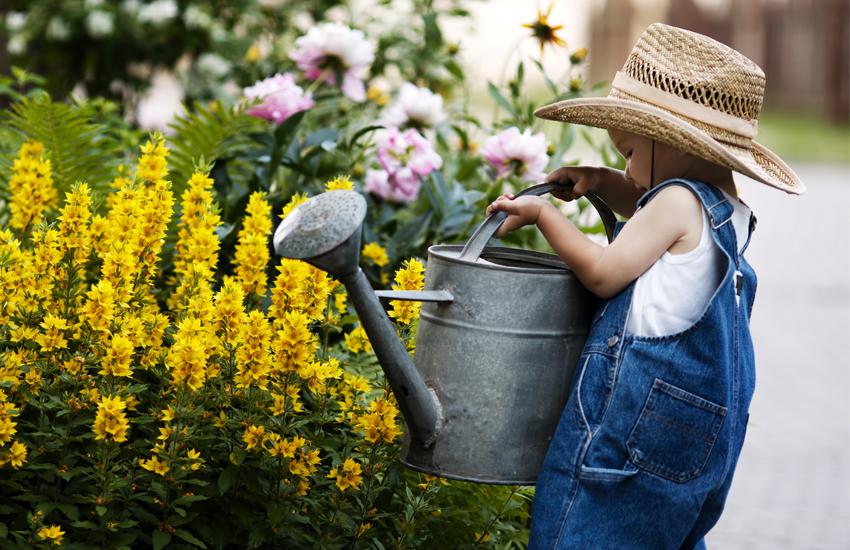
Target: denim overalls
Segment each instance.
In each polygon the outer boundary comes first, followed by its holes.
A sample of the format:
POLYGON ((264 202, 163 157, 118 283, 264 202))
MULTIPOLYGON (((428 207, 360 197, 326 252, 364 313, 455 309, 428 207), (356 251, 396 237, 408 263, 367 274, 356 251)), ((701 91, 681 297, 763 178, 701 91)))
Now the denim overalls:
MULTIPOLYGON (((734 208, 716 187, 692 180, 671 180, 650 190, 637 203, 641 207, 667 185, 685 185, 697 195, 708 212, 714 238, 730 260, 724 278, 701 318, 687 330, 670 336, 644 337, 624 332, 635 283, 599 305, 574 379, 570 397, 540 473, 534 502, 529 549, 658 550, 705 548, 703 537, 717 521, 723 508, 744 438, 755 379, 754 354, 748 325, 756 287, 755 272, 737 251, 735 230, 729 222, 734 208)), ((751 236, 756 220, 751 217, 749 230, 751 236)))

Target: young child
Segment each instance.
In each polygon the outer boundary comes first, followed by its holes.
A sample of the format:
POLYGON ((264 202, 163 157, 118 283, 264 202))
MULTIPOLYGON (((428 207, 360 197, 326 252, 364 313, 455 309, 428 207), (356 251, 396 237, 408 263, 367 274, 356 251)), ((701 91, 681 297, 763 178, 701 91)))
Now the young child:
POLYGON ((755 377, 749 322, 756 285, 755 274, 743 257, 756 220, 737 196, 732 170, 789 193, 800 194, 806 190, 795 174, 774 154, 753 141, 764 88, 764 74, 755 64, 737 52, 704 36, 656 23, 644 32, 605 98, 566 100, 537 110, 541 118, 605 128, 626 162, 625 173, 605 168, 565 167, 551 172, 546 179, 568 186, 557 196, 569 201, 591 190, 627 219, 613 242, 605 249, 587 238, 552 205, 539 197, 502 196, 487 209, 510 214, 495 236, 535 223, 553 248, 585 286, 601 298, 574 380, 571 394, 539 477, 533 509, 530 549, 659 550, 706 548, 703 538, 721 514, 743 442, 755 377))

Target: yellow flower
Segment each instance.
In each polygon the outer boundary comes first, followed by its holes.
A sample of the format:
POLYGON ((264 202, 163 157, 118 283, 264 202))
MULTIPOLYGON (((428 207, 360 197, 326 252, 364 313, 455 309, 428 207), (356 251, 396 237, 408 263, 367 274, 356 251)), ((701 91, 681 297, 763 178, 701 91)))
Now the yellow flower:
POLYGON ((366 531, 372 527, 372 523, 365 523, 361 524, 358 530, 357 535, 358 538, 366 531))
POLYGON ((483 542, 487 542, 490 538, 490 534, 484 534, 482 537, 482 534, 476 532, 475 535, 476 542, 480 543, 483 542))
POLYGON ((8 224, 13 228, 21 230, 34 227, 42 220, 42 215, 44 211, 54 205, 57 199, 57 192, 53 184, 50 161, 44 158, 44 146, 39 142, 30 141, 24 143, 19 151, 19 158, 14 161, 12 174, 8 184, 10 197, 9 206, 11 217, 8 224))
POLYGON ((50 540, 54 545, 59 545, 63 539, 65 532, 61 530, 59 525, 54 524, 49 527, 43 527, 38 533, 39 537, 43 540, 50 540))
POLYGON ((389 259, 386 253, 386 248, 382 247, 376 242, 372 242, 365 245, 364 246, 361 252, 363 258, 372 260, 374 264, 380 267, 389 263, 389 259))
MULTIPOLYGON (((391 287, 395 290, 421 290, 424 286, 424 268, 421 262, 415 259, 411 259, 403 263, 403 268, 397 271, 395 279, 396 284, 391 287)), ((409 325, 414 318, 418 316, 420 304, 415 302, 393 300, 391 303, 393 310, 388 313, 390 317, 395 319, 398 323, 409 325)))
POLYGON ((296 495, 301 496, 305 496, 307 493, 307 489, 309 488, 309 484, 305 481, 301 480, 297 486, 296 489, 296 495))
POLYGON ((362 481, 362 476, 360 475, 362 472, 360 464, 351 458, 346 458, 342 466, 342 472, 336 476, 336 485, 340 490, 342 492, 349 488, 357 489, 357 488, 362 481))
POLYGON ((26 462, 27 448, 25 444, 23 444, 16 440, 11 446, 9 454, 3 456, 0 460, 4 463, 9 462, 16 469, 22 466, 26 462))
POLYGON ((361 349, 367 353, 371 352, 371 345, 365 332, 362 326, 359 326, 344 336, 347 348, 353 353, 358 353, 361 349))
POLYGON ((325 191, 341 190, 353 190, 353 184, 350 180, 350 176, 346 175, 344 176, 339 176, 330 181, 327 181, 325 191))
POLYGON ((246 449, 252 449, 256 447, 261 447, 263 442, 267 441, 268 436, 265 432, 265 428, 262 426, 248 426, 248 429, 243 434, 243 440, 246 444, 246 449))
POLYGON ((152 457, 152 458, 148 460, 141 459, 140 464, 143 468, 147 470, 163 476, 170 470, 165 460, 159 461, 156 457, 152 457))
POLYGON ((16 424, 9 415, 4 414, 0 414, 0 448, 11 440, 11 436, 18 432, 15 428, 16 424))
POLYGON ((200 453, 194 449, 190 449, 187 454, 188 458, 193 461, 198 461, 191 465, 191 470, 198 470, 200 467, 203 460, 200 456, 200 453))
POLYGON ((249 48, 245 56, 245 61, 249 63, 253 63, 257 62, 260 58, 261 53, 258 44, 252 44, 249 48))
POLYGON ((126 441, 129 422, 126 418, 126 414, 122 412, 127 405, 119 396, 114 397, 103 397, 98 404, 98 409, 93 427, 97 440, 110 438, 117 442, 121 442, 126 441))
POLYGON ((554 46, 566 47, 566 43, 556 35, 556 31, 560 30, 563 26, 550 26, 547 20, 554 5, 554 0, 553 0, 545 14, 538 8, 538 20, 530 24, 523 24, 523 27, 532 29, 532 37, 540 42, 541 54, 542 55, 546 44, 551 44, 554 46))
POLYGON ((305 193, 295 193, 290 200, 285 206, 281 214, 281 218, 285 218, 291 211, 299 205, 309 199, 305 193))

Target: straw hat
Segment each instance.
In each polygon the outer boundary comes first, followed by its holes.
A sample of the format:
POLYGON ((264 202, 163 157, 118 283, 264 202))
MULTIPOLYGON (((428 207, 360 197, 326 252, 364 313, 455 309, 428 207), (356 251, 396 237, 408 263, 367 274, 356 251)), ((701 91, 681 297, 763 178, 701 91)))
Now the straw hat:
POLYGON ((748 176, 790 194, 803 194, 806 188, 793 171, 776 155, 753 140, 757 131, 757 120, 763 99, 765 76, 759 67, 740 53, 706 36, 656 22, 645 31, 630 54, 623 69, 615 75, 609 97, 566 100, 537 109, 534 114, 540 118, 603 128, 612 128, 652 138, 748 176))

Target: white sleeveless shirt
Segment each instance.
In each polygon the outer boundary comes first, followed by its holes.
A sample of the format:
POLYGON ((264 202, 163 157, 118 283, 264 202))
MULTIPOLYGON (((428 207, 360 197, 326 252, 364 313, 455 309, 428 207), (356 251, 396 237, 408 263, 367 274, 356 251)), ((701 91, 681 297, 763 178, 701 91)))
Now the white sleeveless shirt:
MULTIPOLYGON (((711 234, 711 226, 705 207, 702 211, 702 231, 699 243, 696 248, 687 253, 675 255, 666 252, 642 275, 636 280, 626 330, 640 336, 660 336, 678 333, 688 328, 701 317, 724 276, 727 268, 727 258, 711 234)), ((736 233, 738 251, 742 250, 748 238, 751 211, 748 207, 724 192, 727 199, 734 208, 731 221, 736 233)))

